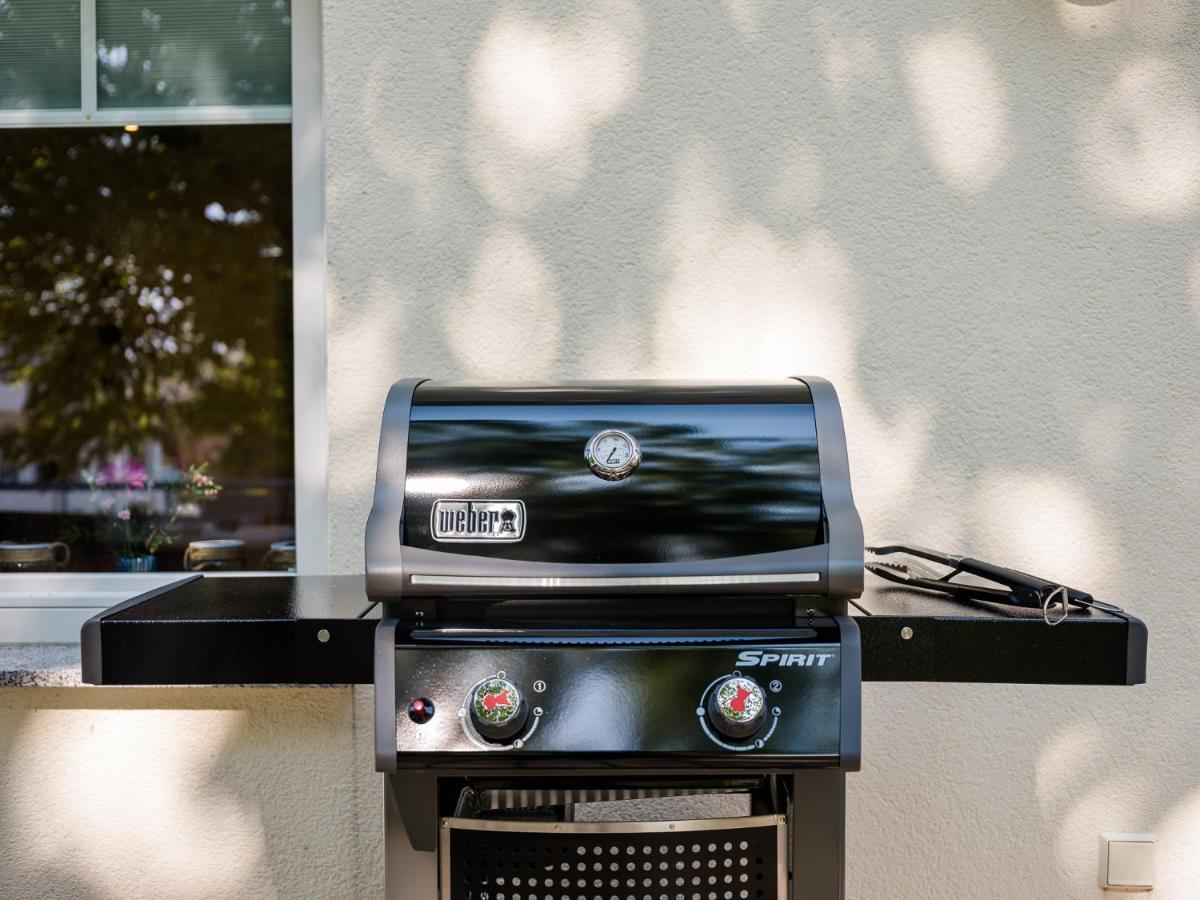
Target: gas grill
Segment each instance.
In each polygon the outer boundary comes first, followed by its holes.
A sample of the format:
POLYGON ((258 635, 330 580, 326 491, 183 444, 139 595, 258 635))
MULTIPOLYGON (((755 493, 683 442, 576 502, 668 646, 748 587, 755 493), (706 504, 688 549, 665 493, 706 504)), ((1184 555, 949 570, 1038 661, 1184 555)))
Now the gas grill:
POLYGON ((459 900, 678 900, 827 900, 844 897, 845 774, 859 767, 861 681, 1140 684, 1146 679, 1147 628, 1135 617, 1080 590, 986 563, 901 544, 874 547, 865 586, 863 533, 853 504, 840 410, 832 387, 816 378, 739 385, 653 383, 499 387, 406 380, 392 387, 384 412, 375 496, 367 528, 365 591, 363 576, 189 577, 122 602, 83 625, 83 680, 97 684, 375 684, 375 767, 384 774, 386 887, 389 898, 459 900))
POLYGON ((375 650, 376 766, 387 775, 387 896, 447 900, 619 898, 832 898, 842 896, 844 775, 859 765, 861 672, 859 634, 845 603, 862 592, 864 540, 851 494, 841 412, 832 386, 814 377, 741 385, 666 383, 499 387, 408 381, 393 386, 384 414, 375 497, 366 534, 366 590, 384 607, 375 650))

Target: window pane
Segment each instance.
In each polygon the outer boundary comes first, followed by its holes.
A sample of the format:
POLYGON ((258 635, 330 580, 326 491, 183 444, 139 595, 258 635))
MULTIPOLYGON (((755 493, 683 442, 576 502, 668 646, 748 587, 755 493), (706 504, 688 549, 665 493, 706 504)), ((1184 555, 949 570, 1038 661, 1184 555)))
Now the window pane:
POLYGON ((0 109, 81 109, 80 63, 80 3, 74 0, 0 0, 0 109))
POLYGON ((285 0, 213 0, 204 3, 193 0, 97 0, 98 104, 100 108, 204 106, 217 105, 290 105, 290 3, 285 0))
POLYGON ((179 569, 189 540, 229 538, 244 540, 243 563, 257 569, 269 544, 293 537, 290 127, 284 124, 139 129, 49 129, 0 131, 0 542, 65 541, 70 548, 72 570, 113 570, 126 550, 158 526, 174 539, 157 551, 158 569, 179 569), (188 496, 181 483, 190 467, 201 464, 222 489, 216 497, 188 496))

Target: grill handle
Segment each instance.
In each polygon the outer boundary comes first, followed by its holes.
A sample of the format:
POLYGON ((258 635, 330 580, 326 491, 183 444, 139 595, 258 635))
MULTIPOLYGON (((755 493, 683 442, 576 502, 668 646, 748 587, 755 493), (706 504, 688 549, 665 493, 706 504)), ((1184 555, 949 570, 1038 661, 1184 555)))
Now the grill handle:
POLYGON ((828 544, 798 549, 728 558, 666 563, 636 564, 563 564, 501 559, 404 547, 396 554, 396 562, 367 569, 367 593, 376 600, 410 596, 487 596, 550 593, 591 594, 622 590, 632 593, 695 593, 698 588, 728 588, 739 593, 768 593, 776 595, 818 595, 827 593, 828 544))

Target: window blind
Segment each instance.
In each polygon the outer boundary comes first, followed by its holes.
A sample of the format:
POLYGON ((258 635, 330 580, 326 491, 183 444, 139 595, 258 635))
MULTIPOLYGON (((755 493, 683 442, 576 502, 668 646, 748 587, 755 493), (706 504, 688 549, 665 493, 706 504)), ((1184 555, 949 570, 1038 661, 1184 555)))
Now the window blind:
POLYGON ((0 0, 0 109, 14 110, 47 109, 79 109, 81 102, 80 53, 80 0, 0 0))
POLYGON ((125 108, 266 105, 289 105, 291 92, 290 7, 288 0, 210 0, 201 3, 194 0, 96 0, 98 108, 125 108))

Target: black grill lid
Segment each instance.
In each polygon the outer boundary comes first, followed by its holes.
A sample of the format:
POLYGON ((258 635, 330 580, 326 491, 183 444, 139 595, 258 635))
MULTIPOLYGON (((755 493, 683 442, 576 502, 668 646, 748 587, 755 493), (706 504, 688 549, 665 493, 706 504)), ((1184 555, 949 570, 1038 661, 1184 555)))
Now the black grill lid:
POLYGON ((829 383, 808 378, 739 384, 656 382, 488 386, 411 380, 394 385, 385 408, 375 499, 367 532, 368 592, 374 597, 545 594, 721 592, 855 596, 861 591, 862 530, 851 498, 840 408, 829 383))

